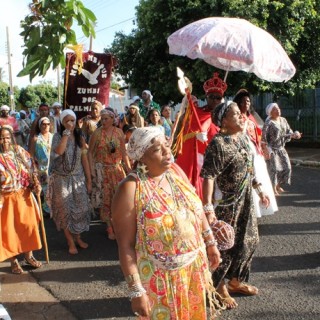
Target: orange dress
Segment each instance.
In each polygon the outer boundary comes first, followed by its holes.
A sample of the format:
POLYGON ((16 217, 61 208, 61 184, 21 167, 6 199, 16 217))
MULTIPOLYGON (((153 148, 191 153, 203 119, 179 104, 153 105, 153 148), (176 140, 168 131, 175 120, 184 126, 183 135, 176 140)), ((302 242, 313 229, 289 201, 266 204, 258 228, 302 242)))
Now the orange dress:
POLYGON ((116 127, 113 128, 112 136, 108 138, 106 131, 102 127, 97 129, 94 133, 97 137, 96 144, 93 151, 94 153, 93 157, 94 161, 95 177, 93 183, 96 190, 95 194, 94 207, 99 207, 103 209, 100 212, 100 219, 110 225, 111 223, 111 202, 116 189, 120 181, 125 178, 126 174, 122 162, 122 154, 121 150, 125 148, 124 134, 123 134, 122 130, 116 127))
POLYGON ((0 192, 2 209, 0 208, 0 262, 22 253, 42 248, 38 225, 40 217, 37 205, 35 199, 32 194, 29 187, 30 183, 30 169, 26 166, 31 164, 30 156, 22 147, 17 146, 19 152, 23 159, 23 162, 19 159, 14 151, 5 152, 0 154, 0 192))

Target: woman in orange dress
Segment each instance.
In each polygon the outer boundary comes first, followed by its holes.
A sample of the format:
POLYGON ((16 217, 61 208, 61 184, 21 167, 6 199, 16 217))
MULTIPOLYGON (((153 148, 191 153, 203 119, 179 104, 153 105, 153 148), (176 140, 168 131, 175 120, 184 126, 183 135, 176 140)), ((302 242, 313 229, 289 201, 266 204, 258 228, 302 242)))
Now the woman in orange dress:
POLYGON ((113 230, 111 219, 111 202, 117 186, 122 179, 126 176, 126 172, 130 171, 130 163, 126 153, 125 142, 125 138, 122 130, 114 126, 115 114, 112 108, 106 108, 101 111, 101 119, 102 127, 97 129, 93 134, 90 140, 88 154, 90 167, 93 177, 93 182, 92 203, 95 208, 100 208, 100 219, 107 224, 107 231, 109 239, 114 240, 115 236, 113 230))
POLYGON ((209 299, 211 315, 210 320, 216 315, 215 291, 212 285, 209 267, 215 269, 220 264, 220 254, 216 246, 216 242, 204 214, 201 201, 181 169, 173 164, 169 143, 162 132, 153 126, 134 130, 128 144, 128 154, 132 160, 138 161, 137 169, 131 173, 121 183, 114 198, 112 207, 113 219, 119 250, 120 264, 128 286, 128 292, 134 314, 139 318, 171 320, 206 320, 206 292, 209 299))
POLYGON ((40 218, 39 211, 34 197, 31 192, 31 187, 38 195, 42 191, 35 173, 33 164, 30 157, 29 153, 15 143, 12 127, 3 125, 0 129, 0 221, 1 225, 0 234, 0 262, 9 259, 11 263, 11 271, 15 274, 19 274, 24 273, 16 257, 23 252, 25 259, 25 264, 38 269, 42 264, 33 257, 32 250, 37 250, 41 248, 41 243, 38 225, 40 218))

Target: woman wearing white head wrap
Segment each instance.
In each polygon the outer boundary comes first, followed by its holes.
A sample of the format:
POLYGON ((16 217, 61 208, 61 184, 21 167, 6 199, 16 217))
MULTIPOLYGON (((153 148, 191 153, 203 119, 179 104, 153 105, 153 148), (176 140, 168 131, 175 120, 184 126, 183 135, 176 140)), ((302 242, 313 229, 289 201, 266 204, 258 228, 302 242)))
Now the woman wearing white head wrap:
POLYGON ((112 217, 118 244, 121 267, 128 284, 128 292, 134 314, 141 317, 172 319, 206 319, 206 291, 209 297, 211 314, 215 314, 215 291, 211 284, 211 274, 208 267, 216 268, 219 264, 220 255, 202 208, 202 204, 190 183, 180 168, 173 164, 171 158, 171 149, 165 136, 156 128, 152 127, 136 128, 128 142, 128 154, 131 159, 138 161, 137 169, 129 174, 120 184, 113 199, 112 210, 112 217), (183 283, 188 283, 188 286, 176 286, 176 282, 183 283), (161 283, 161 288, 153 280, 158 279, 161 283), (190 297, 199 297, 191 300, 190 297))
POLYGON ((285 191, 281 186, 285 184, 289 185, 291 182, 291 163, 287 152, 284 145, 292 139, 300 139, 302 134, 297 131, 293 132, 285 118, 281 116, 281 111, 277 103, 270 103, 266 108, 266 112, 268 116, 263 127, 262 138, 262 143, 268 146, 269 153, 267 163, 268 170, 275 194, 277 195, 285 191))
MULTIPOLYGON (((35 134, 31 141, 29 148, 30 155, 37 161, 35 161, 38 171, 39 179, 41 184, 43 195, 46 195, 48 184, 48 175, 49 163, 52 141, 53 135, 50 131, 50 119, 47 117, 43 117, 38 120, 38 124, 35 128, 35 134)), ((50 210, 45 198, 42 204, 42 208, 45 215, 50 215, 50 210)))
POLYGON ((160 105, 153 101, 153 97, 150 91, 148 90, 144 90, 142 93, 142 99, 139 104, 140 115, 145 119, 146 119, 148 112, 152 109, 157 109, 160 113, 160 105))
POLYGON ((96 130, 95 130, 90 139, 88 157, 91 170, 92 168, 93 182, 93 190, 91 200, 92 205, 100 211, 100 218, 107 226, 106 231, 110 240, 115 240, 115 236, 112 225, 111 216, 111 205, 113 196, 118 185, 125 177, 127 172, 131 169, 130 163, 126 153, 125 142, 125 137, 121 129, 115 126, 116 115, 112 108, 108 107, 101 111, 101 120, 102 126, 96 130))
POLYGON ((51 168, 47 196, 47 200, 51 210, 51 214, 58 230, 63 230, 68 243, 70 254, 78 254, 77 245, 85 249, 89 245, 82 240, 79 235, 83 232, 89 230, 90 218, 92 210, 88 194, 92 191, 91 175, 88 162, 86 145, 80 129, 75 128, 76 122, 76 115, 72 110, 66 109, 60 114, 61 128, 61 132, 54 135, 52 143, 51 162, 51 168))
POLYGON ((267 105, 266 109, 266 113, 269 118, 271 113, 271 112, 274 107, 278 107, 278 104, 276 103, 271 103, 267 105))

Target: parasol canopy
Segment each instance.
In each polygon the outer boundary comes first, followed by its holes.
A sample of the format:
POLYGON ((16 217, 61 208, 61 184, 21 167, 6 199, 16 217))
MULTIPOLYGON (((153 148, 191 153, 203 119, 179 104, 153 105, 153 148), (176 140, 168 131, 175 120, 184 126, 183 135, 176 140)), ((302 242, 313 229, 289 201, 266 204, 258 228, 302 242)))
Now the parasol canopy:
POLYGON ((236 18, 214 17, 210 17, 191 23, 171 34, 167 40, 169 47, 169 53, 181 56, 186 56, 192 59, 202 59, 207 63, 223 70, 230 71, 243 71, 256 74, 260 78, 272 82, 280 82, 287 81, 294 76, 296 69, 285 51, 278 41, 270 34, 264 30, 243 19, 236 18))

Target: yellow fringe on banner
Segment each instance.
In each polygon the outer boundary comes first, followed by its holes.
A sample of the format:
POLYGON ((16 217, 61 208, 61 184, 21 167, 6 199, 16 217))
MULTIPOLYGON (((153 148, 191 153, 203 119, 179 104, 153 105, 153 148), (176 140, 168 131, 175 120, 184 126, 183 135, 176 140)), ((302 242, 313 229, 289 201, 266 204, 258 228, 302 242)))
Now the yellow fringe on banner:
POLYGON ((78 67, 78 74, 80 74, 82 73, 83 61, 83 44, 78 44, 74 45, 68 45, 65 47, 74 51, 76 56, 74 64, 75 63, 78 67))

